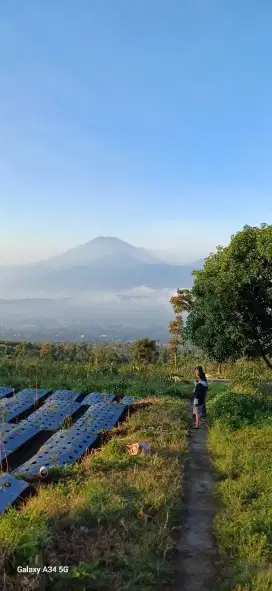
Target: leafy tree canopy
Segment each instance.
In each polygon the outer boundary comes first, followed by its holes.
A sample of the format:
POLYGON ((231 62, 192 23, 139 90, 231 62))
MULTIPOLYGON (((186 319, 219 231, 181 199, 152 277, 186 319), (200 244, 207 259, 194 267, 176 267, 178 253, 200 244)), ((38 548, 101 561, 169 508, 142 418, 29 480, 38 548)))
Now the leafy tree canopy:
POLYGON ((148 338, 143 338, 135 341, 132 347, 132 356, 133 362, 140 366, 155 363, 158 361, 159 351, 155 340, 151 340, 148 338))
POLYGON ((268 366, 272 369, 272 365, 269 359, 272 353, 272 225, 261 224, 261 228, 246 226, 232 238, 228 247, 217 247, 217 252, 206 259, 203 270, 195 272, 195 281, 192 291, 193 301, 191 311, 188 317, 186 329, 186 335, 188 340, 195 345, 200 347, 212 358, 219 362, 238 359, 243 356, 250 358, 262 357, 268 366))
POLYGON ((177 294, 169 299, 169 301, 171 304, 175 315, 175 319, 170 322, 168 326, 169 332, 171 336, 169 340, 168 347, 170 357, 174 362, 175 368, 177 365, 177 358, 180 347, 184 340, 183 322, 182 313, 187 312, 191 309, 192 303, 192 296, 190 290, 186 289, 177 289, 177 294))

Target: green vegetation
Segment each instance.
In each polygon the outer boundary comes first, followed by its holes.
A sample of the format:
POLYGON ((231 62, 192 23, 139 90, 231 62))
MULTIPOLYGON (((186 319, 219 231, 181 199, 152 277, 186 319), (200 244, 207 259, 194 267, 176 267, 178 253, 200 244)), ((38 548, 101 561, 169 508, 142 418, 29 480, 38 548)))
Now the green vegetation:
POLYGON ((228 248, 218 247, 216 254, 211 254, 206 260, 204 269, 195 273, 195 281, 192 291, 193 303, 187 324, 187 338, 196 345, 201 347, 210 357, 221 363, 228 360, 235 360, 244 356, 248 358, 262 358, 269 369, 272 369, 272 364, 269 358, 272 354, 272 289, 271 285, 272 269, 272 226, 267 226, 263 224, 260 228, 247 226, 233 237, 228 248))
POLYGON ((220 591, 268 591, 272 589, 271 553, 272 541, 272 424, 271 416, 272 406, 271 392, 268 385, 264 391, 253 391, 251 385, 247 384, 252 393, 244 394, 239 392, 219 391, 214 385, 211 399, 207 405, 207 410, 212 422, 212 427, 209 432, 209 446, 219 479, 217 491, 222 506, 215 519, 215 531, 219 546, 221 565, 221 582, 220 591))
POLYGON ((171 336, 169 340, 168 346, 169 352, 169 358, 174 364, 175 369, 177 368, 178 356, 181 347, 184 342, 184 336, 183 332, 184 324, 182 313, 190 311, 192 304, 192 297, 189 289, 184 290, 178 289, 176 296, 172 296, 169 301, 171 303, 175 317, 176 318, 169 323, 169 332, 171 336))
POLYGON ((117 394, 136 395, 156 395, 164 392, 173 396, 177 391, 173 377, 177 376, 183 380, 192 380, 194 367, 198 365, 204 365, 208 378, 223 377, 231 381, 231 387, 234 391, 238 389, 246 393, 262 383, 271 381, 271 372, 266 366, 263 360, 250 361, 245 359, 241 359, 234 363, 225 363, 220 366, 215 362, 198 353, 185 352, 179 359, 177 370, 166 364, 153 364, 140 366, 139 369, 131 364, 126 364, 116 367, 109 365, 96 368, 90 363, 83 363, 59 361, 54 361, 44 358, 37 358, 3 359, 0 365, 0 385, 11 385, 18 389, 26 387, 36 388, 36 382, 39 387, 65 388, 78 389, 88 391, 106 391, 117 394))
POLYGON ((151 364, 155 364, 158 360, 159 354, 159 350, 156 344, 156 341, 147 338, 143 338, 136 341, 135 342, 132 347, 132 358, 133 364, 137 367, 142 368, 146 366, 151 364))
POLYGON ((182 490, 181 474, 187 451, 187 397, 191 390, 190 386, 178 384, 179 396, 154 397, 148 400, 149 404, 138 409, 131 418, 112 433, 109 441, 98 451, 86 457, 81 463, 63 470, 55 470, 54 484, 42 486, 34 497, 19 511, 11 509, 1 518, 0 539, 0 571, 8 589, 19 591, 43 589, 89 589, 110 590, 128 589, 141 591, 151 589, 160 584, 171 581, 173 550, 173 528, 181 522, 179 514, 182 490), (67 565, 70 571, 61 575, 55 572, 38 576, 17 574, 16 565, 57 566, 67 565), (126 449, 126 444, 144 441, 151 445, 153 452, 152 456, 130 456, 126 449))
POLYGON ((83 364, 34 360, 27 359, 16 363, 10 360, 0 365, 0 385, 12 384, 18 388, 30 387, 34 388, 37 382, 39 387, 58 389, 72 389, 87 392, 95 391, 137 396, 168 395, 174 396, 179 394, 179 384, 175 382, 169 372, 147 368, 141 372, 133 371, 132 367, 125 367, 121 370, 114 372, 111 367, 95 370, 92 366, 83 364))
POLYGON ((4 359, 14 359, 19 360, 32 358, 40 358, 44 360, 62 361, 82 363, 90 363, 95 367, 106 366, 113 362, 117 364, 125 363, 131 360, 132 356, 132 348, 130 344, 118 344, 106 345, 95 344, 89 345, 86 343, 48 343, 12 342, 0 341, 0 356, 4 359))

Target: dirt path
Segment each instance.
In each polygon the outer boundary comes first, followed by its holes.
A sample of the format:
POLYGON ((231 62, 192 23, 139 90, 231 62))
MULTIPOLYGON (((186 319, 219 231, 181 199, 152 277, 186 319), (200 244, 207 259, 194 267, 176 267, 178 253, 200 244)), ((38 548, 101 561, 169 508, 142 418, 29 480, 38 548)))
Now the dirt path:
POLYGON ((207 447, 207 428, 204 424, 198 429, 192 429, 189 436, 189 455, 188 464, 185 476, 184 521, 179 545, 180 551, 177 568, 176 581, 172 591, 216 591, 216 570, 217 554, 215 542, 213 535, 213 520, 217 509, 214 497, 214 480, 207 447))

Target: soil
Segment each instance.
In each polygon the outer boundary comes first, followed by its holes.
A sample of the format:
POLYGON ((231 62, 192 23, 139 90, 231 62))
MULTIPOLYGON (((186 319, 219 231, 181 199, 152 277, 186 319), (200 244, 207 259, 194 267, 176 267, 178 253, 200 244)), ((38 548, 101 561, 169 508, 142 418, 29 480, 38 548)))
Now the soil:
POLYGON ((184 505, 183 514, 184 518, 181 535, 178 544, 179 552, 176 571, 176 583, 171 587, 172 591, 217 591, 216 577, 216 567, 218 559, 216 544, 213 533, 213 521, 218 508, 214 495, 215 481, 207 447, 207 426, 203 423, 199 429, 191 429, 189 436, 189 455, 185 475, 184 505))

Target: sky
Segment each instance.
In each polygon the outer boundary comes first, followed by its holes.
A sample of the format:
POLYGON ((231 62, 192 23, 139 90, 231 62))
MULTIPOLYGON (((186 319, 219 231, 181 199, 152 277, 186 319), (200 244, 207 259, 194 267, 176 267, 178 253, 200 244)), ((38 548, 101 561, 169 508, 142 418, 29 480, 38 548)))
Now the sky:
POLYGON ((215 249, 218 244, 227 244, 231 235, 247 224, 272 223, 272 78, 271 73, 272 39, 271 32, 272 0, 264 0, 259 4, 252 0, 171 0, 35 0, 2 0, 0 10, 0 203, 1 209, 0 264, 21 263, 46 258, 98 236, 116 236, 136 245, 177 253, 181 260, 201 258, 215 249))

